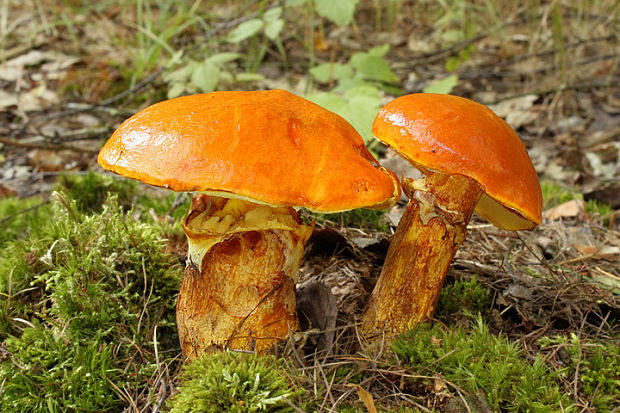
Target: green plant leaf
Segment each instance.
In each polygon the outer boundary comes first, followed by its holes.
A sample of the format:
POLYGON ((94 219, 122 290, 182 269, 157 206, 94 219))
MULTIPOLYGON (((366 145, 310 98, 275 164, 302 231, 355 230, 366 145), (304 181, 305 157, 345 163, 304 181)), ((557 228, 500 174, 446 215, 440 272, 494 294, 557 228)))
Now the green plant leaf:
POLYGON ((195 70, 199 63, 194 61, 190 61, 180 68, 164 75, 164 80, 168 82, 178 82, 185 81, 195 70))
POLYGON ((450 56, 446 61, 445 65, 446 71, 450 72, 454 72, 461 64, 462 63, 460 58, 456 56, 450 56))
POLYGON ((384 44, 386 45, 382 45, 374 47, 365 52, 369 55, 375 56, 378 57, 382 57, 386 55, 390 48, 389 44, 384 44))
POLYGON ((378 89, 371 85, 366 84, 351 88, 342 95, 332 92, 324 92, 311 95, 306 97, 313 102, 340 115, 352 125, 364 139, 367 144, 373 141, 372 137, 371 128, 372 123, 381 105, 381 101, 378 89))
POLYGON ((339 79, 352 78, 354 73, 353 74, 353 69, 350 65, 346 64, 336 63, 326 63, 315 67, 310 70, 310 74, 316 78, 320 82, 326 83, 332 79, 339 80, 339 79))
POLYGON ((214 63, 219 66, 230 62, 240 58, 242 55, 238 53, 223 52, 223 53, 214 54, 206 59, 214 63))
POLYGON ((321 106, 346 118, 344 115, 348 114, 348 105, 342 97, 342 96, 336 93, 330 92, 320 92, 305 97, 309 100, 321 106))
POLYGON ((260 31, 264 24, 263 20, 259 19, 251 19, 247 21, 240 24, 240 25, 230 32, 226 40, 231 43, 239 43, 244 40, 254 35, 260 31))
POLYGON ((425 93, 433 93, 448 94, 451 92, 458 82, 458 76, 454 74, 433 83, 432 83, 424 88, 423 91, 425 93))
POLYGON ((382 57, 367 53, 360 52, 353 55, 351 59, 351 64, 359 73, 364 79, 386 82, 398 82, 399 78, 394 74, 386 60, 382 57))
POLYGON ((284 26, 284 22, 281 18, 276 20, 267 22, 264 33, 267 38, 271 40, 276 40, 278 37, 281 31, 284 26))
POLYGON ((359 0, 315 0, 316 10, 319 15, 326 18, 340 26, 346 25, 352 21, 356 6, 359 0))
POLYGON ((378 89, 369 85, 365 85, 350 89, 345 93, 344 98, 348 102, 349 112, 347 119, 363 137, 367 145, 373 141, 372 134, 372 124, 375 117, 379 110, 382 103, 378 89))
POLYGON ((455 43, 457 42, 465 39, 465 33, 461 30, 449 30, 442 33, 441 37, 444 42, 451 43, 455 43))
POLYGON ((193 85, 203 92, 210 92, 214 90, 216 86, 220 79, 221 72, 217 65, 207 58, 203 65, 198 66, 191 76, 191 84, 193 85))
POLYGON ((177 65, 177 64, 181 62, 184 52, 183 48, 182 50, 178 50, 169 60, 167 64, 168 67, 173 67, 177 65))
POLYGON ((273 22, 280 19, 280 17, 282 14, 282 7, 275 7, 265 12, 263 16, 263 20, 266 22, 273 22))
POLYGON ((360 78, 352 77, 354 78, 344 78, 339 80, 338 85, 331 91, 339 93, 345 93, 349 90, 358 87, 369 86, 367 85, 375 86, 371 84, 360 78))
POLYGON ((243 73, 239 73, 235 74, 235 80, 241 82, 248 82, 259 81, 264 80, 264 75, 256 73, 246 72, 241 72, 243 73))
POLYGON ((185 83, 177 82, 173 83, 172 83, 168 90, 167 95, 168 99, 170 99, 181 96, 185 91, 185 83))

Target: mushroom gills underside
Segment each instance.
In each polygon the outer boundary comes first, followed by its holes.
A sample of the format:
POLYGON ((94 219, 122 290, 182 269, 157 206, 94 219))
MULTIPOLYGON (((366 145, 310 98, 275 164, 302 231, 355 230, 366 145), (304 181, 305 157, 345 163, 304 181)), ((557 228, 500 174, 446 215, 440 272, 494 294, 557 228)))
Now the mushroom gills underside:
POLYGON ((188 260, 177 304, 177 322, 182 349, 188 358, 193 358, 205 352, 225 348, 262 352, 286 338, 290 332, 298 329, 295 298, 295 287, 306 242, 313 230, 313 224, 307 225, 300 223, 298 212, 289 207, 273 207, 237 199, 230 199, 198 195, 194 200, 189 213, 183 221, 183 227, 188 239, 188 260))

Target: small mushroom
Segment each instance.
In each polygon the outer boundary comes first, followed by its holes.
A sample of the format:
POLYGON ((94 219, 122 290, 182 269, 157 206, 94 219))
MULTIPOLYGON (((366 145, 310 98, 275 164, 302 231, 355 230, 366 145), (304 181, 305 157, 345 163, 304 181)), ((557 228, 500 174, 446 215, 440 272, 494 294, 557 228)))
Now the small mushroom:
POLYGON ((466 236, 467 225, 474 211, 498 227, 508 230, 532 229, 541 222, 542 196, 538 178, 524 145, 507 123, 482 104, 460 97, 438 94, 412 94, 397 98, 383 107, 373 123, 373 135, 402 156, 425 174, 424 178, 417 180, 406 178, 402 180, 403 191, 410 201, 392 239, 381 274, 362 317, 363 330, 370 336, 376 332, 400 333, 433 316, 448 268, 456 252, 466 236))
POLYGON ((304 224, 298 210, 302 207, 319 212, 334 212, 363 207, 383 208, 393 204, 400 194, 398 181, 392 173, 381 167, 367 150, 361 137, 343 118, 308 101, 283 90, 247 92, 216 92, 177 98, 150 106, 124 122, 114 133, 99 154, 98 161, 106 169, 148 184, 173 190, 198 192, 182 225, 189 243, 187 264, 177 303, 177 322, 182 349, 187 357, 194 358, 204 352, 227 347, 247 351, 264 351, 284 339, 298 327, 295 299, 295 288, 305 244, 313 229, 313 223, 304 224))

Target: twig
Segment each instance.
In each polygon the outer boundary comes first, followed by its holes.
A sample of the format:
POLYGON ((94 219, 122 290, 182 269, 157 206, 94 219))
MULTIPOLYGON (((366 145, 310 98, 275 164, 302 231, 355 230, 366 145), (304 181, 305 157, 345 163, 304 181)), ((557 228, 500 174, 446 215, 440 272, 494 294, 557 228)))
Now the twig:
POLYGON ((320 363, 318 365, 320 373, 324 380, 327 385, 325 391, 325 395, 322 403, 318 411, 323 411, 328 398, 329 398, 333 406, 335 402, 332 392, 332 388, 334 383, 334 380, 336 376, 337 370, 334 370, 331 380, 327 383, 327 378, 323 369, 320 363))
MULTIPOLYGON (((283 396, 282 400, 298 413, 305 413, 305 411, 294 404, 287 398, 283 396)), ((155 413, 154 411, 153 413, 155 413)))
POLYGON ((190 194, 183 192, 179 192, 176 196, 169 210, 167 211, 166 216, 171 216, 174 211, 179 207, 187 202, 186 196, 189 196, 191 200, 191 195, 188 195, 190 194))
POLYGON ((37 143, 23 142, 16 140, 5 138, 0 137, 0 142, 8 146, 21 147, 29 149, 38 149, 61 150, 69 150, 79 152, 83 152, 93 154, 100 152, 98 150, 86 148, 82 148, 59 144, 37 143))
POLYGON ((538 95, 547 95, 564 91, 571 90, 579 90, 597 88, 610 88, 619 87, 617 82, 609 81, 611 82, 592 82, 582 83, 570 85, 562 85, 557 87, 527 91, 509 96, 505 96, 497 100, 489 102, 483 102, 484 104, 489 105, 493 105, 499 103, 499 102, 533 94, 538 95))
POLYGON ((56 134, 54 136, 48 135, 40 135, 49 140, 52 144, 57 144, 65 142, 69 142, 87 140, 98 139, 102 137, 106 137, 111 131, 111 125, 95 128, 85 128, 73 131, 74 132, 62 135, 56 134))
POLYGON ((94 110, 98 108, 105 107, 117 102, 134 93, 144 88, 153 82, 167 69, 167 65, 164 65, 131 88, 119 93, 116 95, 104 100, 100 103, 83 106, 84 107, 70 109, 50 114, 43 116, 43 119, 48 120, 64 117, 87 111, 94 110))
POLYGON ((495 69, 517 63, 528 59, 528 58, 549 56, 560 52, 586 44, 615 40, 616 36, 611 35, 609 36, 605 36, 586 39, 581 39, 575 42, 567 44, 561 49, 557 48, 540 52, 523 54, 492 64, 492 67, 486 69, 475 71, 470 71, 459 74, 459 79, 476 79, 482 77, 486 77, 498 74, 495 69))
POLYGON ((153 410, 152 413, 156 413, 160 410, 163 405, 164 402, 167 398, 167 388, 166 383, 163 379, 162 382, 162 391, 163 395, 162 396, 153 410))
MULTIPOLYGON (((453 55, 460 51, 477 42, 485 38, 491 34, 492 30, 485 32, 468 39, 463 40, 454 44, 449 47, 441 49, 436 52, 431 53, 421 56, 417 57, 413 57, 413 61, 416 65, 433 63, 443 58, 447 55, 453 55)), ((407 63, 407 66, 411 66, 411 61, 407 63)))
POLYGON ((159 377, 161 378, 161 385, 162 395, 156 406, 154 408, 152 413, 157 413, 161 408, 163 404, 167 397, 167 389, 166 382, 163 378, 161 368, 157 343, 157 325, 155 325, 153 331, 153 336, 155 356, 157 368, 159 373, 159 377))
MULTIPOLYGON (((31 50, 37 49, 47 43, 44 41, 35 41, 28 44, 19 44, 11 49, 8 50, 2 54, 2 50, 0 50, 0 61, 6 61, 10 60, 15 57, 19 56, 31 50)), ((17 23, 20 23, 25 19, 21 19, 23 20, 17 23)))

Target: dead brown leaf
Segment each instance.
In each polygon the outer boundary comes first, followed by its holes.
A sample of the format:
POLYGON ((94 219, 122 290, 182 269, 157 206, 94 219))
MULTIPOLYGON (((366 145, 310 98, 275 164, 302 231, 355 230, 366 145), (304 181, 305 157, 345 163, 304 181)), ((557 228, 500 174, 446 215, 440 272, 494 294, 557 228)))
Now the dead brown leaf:
POLYGON ((575 199, 561 204, 554 207, 548 209, 544 212, 544 216, 547 220, 552 221, 557 220, 561 218, 571 218, 579 216, 584 214, 585 208, 585 204, 583 200, 579 199, 575 199))
POLYGON ((356 389, 360 399, 364 404, 366 408, 369 413, 377 413, 377 411, 373 398, 372 394, 371 394, 360 386, 356 384, 350 384, 350 386, 356 389))

